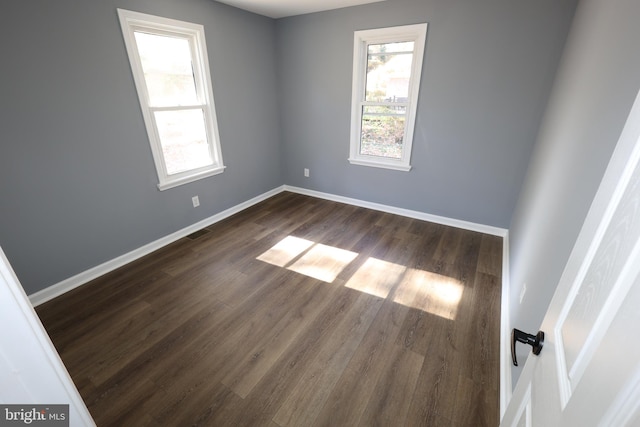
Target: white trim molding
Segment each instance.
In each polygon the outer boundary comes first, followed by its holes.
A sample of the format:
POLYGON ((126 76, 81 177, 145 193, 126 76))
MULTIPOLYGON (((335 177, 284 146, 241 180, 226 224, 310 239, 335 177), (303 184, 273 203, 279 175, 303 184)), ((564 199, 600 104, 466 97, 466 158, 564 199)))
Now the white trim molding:
POLYGON ((32 305, 37 306, 78 287, 180 239, 194 232, 211 225, 284 191, 296 193, 371 209, 450 226, 502 237, 507 235, 506 229, 468 222, 385 205, 291 186, 283 185, 193 224, 118 257, 80 273, 51 286, 29 295, 32 305))
POLYGON ((501 228, 454 219, 361 200, 287 185, 283 185, 177 231, 125 254, 69 278, 28 296, 32 306, 37 306, 89 282, 205 227, 209 226, 280 193, 285 191, 357 206, 440 224, 502 237, 503 241, 500 347, 500 418, 502 419, 512 395, 511 358, 509 351, 510 330, 509 313, 509 241, 508 230, 501 228))
POLYGON ((511 334, 510 317, 510 294, 509 243, 509 236, 507 232, 503 238, 502 280, 501 299, 500 339, 500 350, 499 354, 500 360, 500 419, 502 420, 512 396, 512 379, 510 345, 511 334))
MULTIPOLYGON (((354 38, 350 146, 350 155, 348 160, 351 164, 403 171, 409 171, 411 167, 410 162, 421 76, 422 72, 427 30, 427 23, 354 31, 354 38), (363 126, 365 115, 370 120, 374 117, 390 119, 397 117, 405 120, 402 132, 401 152, 399 158, 363 152, 363 126), (398 87, 389 93, 390 83, 384 101, 377 96, 369 97, 368 77, 375 80, 370 72, 369 61, 373 56, 379 64, 380 58, 388 58, 382 62, 394 63, 392 58, 411 58, 410 64, 404 64, 408 69, 406 93, 398 87), (369 51, 375 45, 390 46, 396 44, 407 51, 369 51)), ((381 65, 376 72, 383 70, 385 66, 381 65)), ((399 71, 397 62, 395 73, 399 71)))
POLYGON ((283 191, 282 186, 264 193, 251 199, 177 231, 134 250, 76 275, 28 296, 33 306, 37 306, 76 288, 112 271, 136 260, 150 253, 170 244, 203 228, 216 223, 283 191))
MULTIPOLYGON (((187 22, 121 9, 117 9, 124 41, 158 177, 158 189, 161 191, 201 179, 223 173, 225 169, 223 161, 212 84, 212 80, 203 25, 187 22), (186 56, 184 63, 183 76, 191 80, 193 95, 187 86, 176 85, 177 93, 169 95, 161 91, 163 96, 158 96, 156 85, 147 80, 144 66, 145 44, 137 36, 159 40, 164 40, 162 52, 154 49, 145 52, 155 61, 170 61, 162 65, 178 72, 165 50, 177 42, 184 42, 178 52, 186 56), (189 140, 195 142, 179 152, 194 161, 183 164, 175 164, 166 156, 163 148, 164 144, 176 142, 170 137, 164 138, 162 129, 167 125, 174 129, 182 128, 199 131, 197 136, 191 135, 189 140), (202 144, 206 147, 196 148, 197 155, 186 154, 202 144), (186 119, 186 115, 193 115, 193 119, 186 119), (204 144, 199 143, 200 138, 204 144)), ((173 74, 164 74, 155 63, 153 77, 175 78, 173 74)))
POLYGON ((503 237, 507 235, 508 230, 502 228, 455 219, 397 207, 341 196, 331 194, 292 186, 285 185, 283 190, 333 201, 371 209, 435 223, 487 234, 503 237))

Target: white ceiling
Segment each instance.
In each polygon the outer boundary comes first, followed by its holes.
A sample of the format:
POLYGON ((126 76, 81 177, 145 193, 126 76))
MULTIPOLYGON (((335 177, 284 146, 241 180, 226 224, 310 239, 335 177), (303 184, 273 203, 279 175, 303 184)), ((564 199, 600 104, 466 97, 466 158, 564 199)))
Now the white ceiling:
POLYGON ((382 1, 385 0, 217 0, 217 1, 262 15, 274 18, 278 18, 340 8, 382 1))

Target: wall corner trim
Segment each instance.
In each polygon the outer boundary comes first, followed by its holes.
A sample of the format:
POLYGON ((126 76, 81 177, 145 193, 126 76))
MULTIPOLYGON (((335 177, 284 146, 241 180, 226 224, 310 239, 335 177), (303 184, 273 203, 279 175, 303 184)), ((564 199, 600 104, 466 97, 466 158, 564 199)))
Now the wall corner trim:
POLYGON ((500 350, 499 354, 500 360, 500 380, 499 384, 500 396, 500 420, 502 420, 512 396, 512 376, 511 365, 510 342, 511 337, 510 316, 510 291, 509 244, 508 230, 503 239, 502 279, 501 302, 500 337, 500 350))

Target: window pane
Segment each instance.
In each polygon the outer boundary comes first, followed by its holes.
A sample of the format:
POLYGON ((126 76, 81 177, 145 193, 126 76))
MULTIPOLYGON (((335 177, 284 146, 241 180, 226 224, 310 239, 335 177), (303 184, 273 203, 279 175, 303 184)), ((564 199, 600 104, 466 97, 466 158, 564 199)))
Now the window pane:
POLYGON ((373 113, 370 109, 379 109, 382 107, 364 107, 362 117, 362 128, 361 135, 360 154, 374 156, 397 159, 402 159, 402 146, 404 137, 405 123, 405 115, 386 115, 379 113, 373 113))
POLYGON ((413 57, 413 53, 387 53, 402 51, 409 47, 413 50, 413 42, 408 42, 404 43, 393 43, 373 45, 369 45, 368 50, 365 100, 377 102, 408 102, 410 77, 413 57))
POLYGON ((195 110, 169 111, 155 112, 155 117, 167 171, 169 175, 214 164, 207 141, 203 112, 200 108, 195 110))
POLYGON ((414 41, 408 42, 400 42, 380 44, 372 44, 368 46, 368 54, 379 53, 407 52, 413 52, 414 48, 414 41))
POLYGON ((363 107, 363 114, 368 115, 387 115, 385 116, 394 115, 405 115, 407 111, 406 105, 368 105, 363 107))
POLYGON ((150 104, 155 107, 162 106, 194 105, 199 103, 196 92, 196 87, 193 74, 191 52, 188 39, 138 32, 134 32, 139 52, 146 83, 150 99, 150 104))

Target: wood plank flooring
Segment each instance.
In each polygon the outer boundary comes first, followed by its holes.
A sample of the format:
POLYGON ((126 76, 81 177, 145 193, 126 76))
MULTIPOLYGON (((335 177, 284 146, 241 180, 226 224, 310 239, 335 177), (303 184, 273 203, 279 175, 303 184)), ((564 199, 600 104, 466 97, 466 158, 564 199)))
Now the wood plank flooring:
POLYGON ((497 426, 499 414, 499 313, 502 243, 501 238, 296 194, 284 192, 36 308, 98 426, 497 426))

